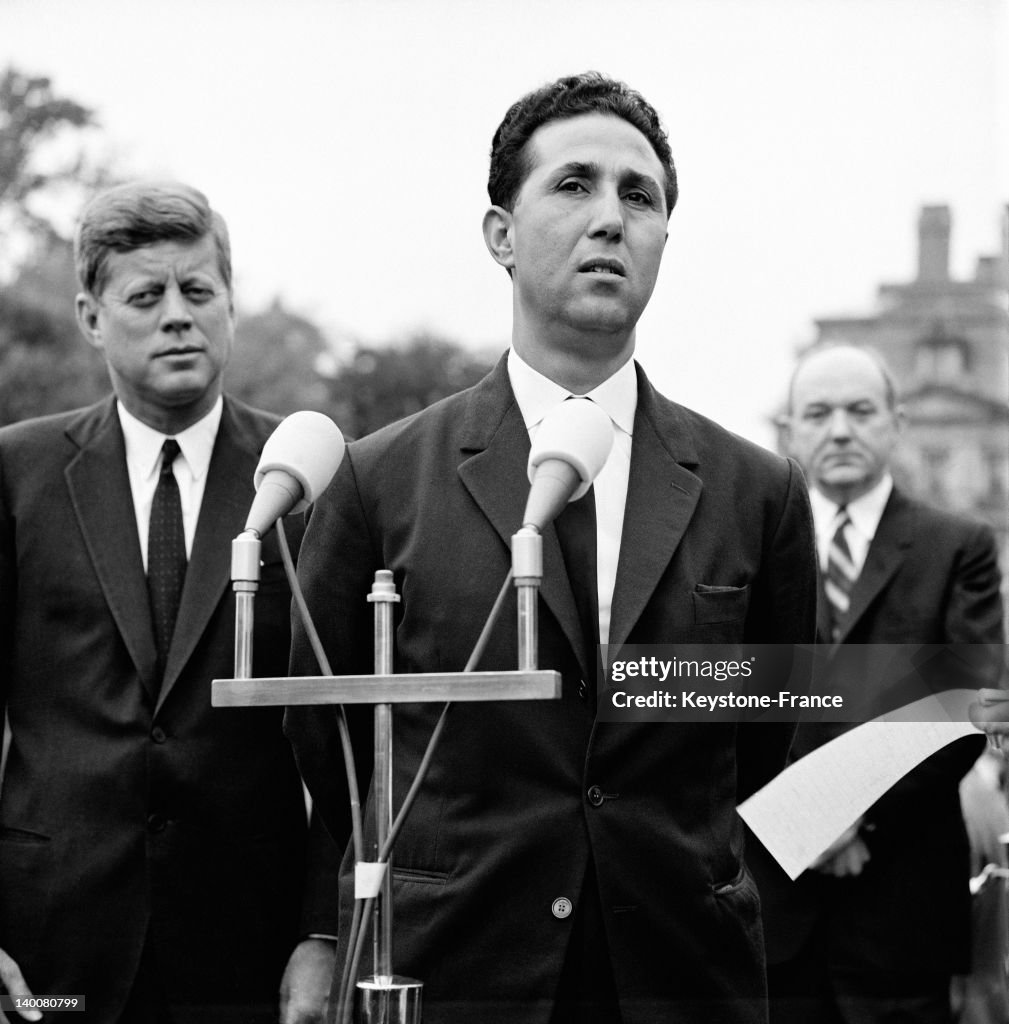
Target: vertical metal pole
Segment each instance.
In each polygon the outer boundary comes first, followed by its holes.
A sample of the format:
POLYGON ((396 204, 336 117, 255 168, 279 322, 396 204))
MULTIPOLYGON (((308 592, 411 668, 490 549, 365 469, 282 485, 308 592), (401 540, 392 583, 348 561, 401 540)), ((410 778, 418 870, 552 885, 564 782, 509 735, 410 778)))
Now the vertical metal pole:
POLYGON ((512 539, 512 567, 517 603, 518 669, 523 672, 537 669, 538 651, 538 591, 542 577, 542 537, 534 527, 524 526, 512 539))
POLYGON ((234 676, 238 679, 252 679, 253 663, 254 597, 259 585, 260 572, 261 543, 257 534, 250 530, 242 533, 232 541, 232 553, 231 576, 236 603, 235 621, 234 676))
MULTIPOLYGON (((390 832, 393 820, 392 778, 393 774, 393 713, 391 704, 377 704, 374 710, 374 794, 376 817, 376 859, 390 832)), ((391 570, 378 570, 367 601, 374 604, 374 670, 376 674, 387 675, 393 672, 393 604, 399 602, 391 570)), ((374 945, 374 972, 376 979, 392 981, 392 892, 390 855, 375 912, 374 945)))

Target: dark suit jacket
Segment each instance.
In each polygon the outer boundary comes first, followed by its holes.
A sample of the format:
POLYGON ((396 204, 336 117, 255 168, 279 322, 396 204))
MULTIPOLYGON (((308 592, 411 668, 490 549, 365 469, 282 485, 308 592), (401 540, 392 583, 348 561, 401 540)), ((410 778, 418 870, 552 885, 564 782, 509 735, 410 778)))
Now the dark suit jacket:
MULTIPOLYGON (((836 986, 894 994, 933 985, 946 974, 966 968, 969 955, 968 849, 957 786, 983 747, 982 737, 970 737, 946 747, 905 777, 866 813, 863 835, 872 857, 860 876, 838 880, 808 871, 794 883, 762 857, 754 862, 764 903, 769 959, 776 963, 796 956, 817 929, 823 937, 836 986)), ((869 718, 923 696, 929 689, 998 684, 1002 617, 995 541, 989 528, 915 502, 895 490, 889 499, 851 597, 851 606, 838 639, 828 650, 818 688, 846 694, 846 706, 860 704, 869 718), (891 645, 905 645, 896 664, 917 665, 917 671, 888 673, 897 649, 891 645), (961 645, 950 658, 937 646, 917 650, 917 645, 961 645)), ((798 757, 843 731, 842 725, 800 725, 792 754, 798 757)), ((821 605, 820 635, 830 636, 824 601, 821 605)))
MULTIPOLYGON (((130 990, 144 943, 149 941, 172 999, 186 1002, 275 1004, 281 971, 298 936, 306 857, 305 802, 279 709, 217 710, 210 707, 210 679, 232 676, 234 607, 230 584, 230 541, 244 527, 258 455, 277 419, 226 399, 163 683, 155 697, 155 649, 121 428, 111 399, 89 409, 9 426, 0 434, 0 683, 12 734, 0 805, 0 944, 17 960, 34 992, 86 994, 90 1021, 114 1021, 130 990)), ((263 578, 256 609, 255 665, 259 674, 284 674, 289 644, 289 595, 274 535, 264 545, 263 578)))
MULTIPOLYGON (((553 526, 544 535, 544 573, 540 605, 540 665, 564 675, 560 701, 454 705, 432 767, 395 851, 395 969, 424 981, 426 1021, 548 1021, 573 920, 556 918, 550 908, 560 896, 577 902, 592 859, 615 978, 627 1024, 649 1021, 764 1021, 764 984, 758 900, 742 860, 742 830, 735 809, 738 792, 753 790, 782 768, 791 727, 722 724, 600 724, 580 682, 588 675, 578 614, 553 526)), ((529 441, 503 362, 479 385, 351 445, 339 475, 312 512, 298 568, 337 674, 372 671, 370 586, 376 569, 390 568, 402 597, 396 624, 396 669, 401 672, 462 670, 510 565, 509 540, 522 523, 529 441)), ((798 468, 658 395, 640 372, 625 524, 611 618, 612 643, 810 641, 814 633, 815 573, 810 515, 798 468)), ((329 709, 289 709, 286 725, 319 810, 342 842, 348 831, 333 713, 329 709)), ((405 705, 396 714, 396 806, 412 778, 440 707, 405 705)), ((515 604, 511 598, 480 667, 516 667, 515 604)), ((303 634, 295 632, 294 673, 316 672, 303 634)), ((370 759, 371 734, 360 731, 359 762, 370 759)), ((349 911, 345 870, 341 927, 349 911)))

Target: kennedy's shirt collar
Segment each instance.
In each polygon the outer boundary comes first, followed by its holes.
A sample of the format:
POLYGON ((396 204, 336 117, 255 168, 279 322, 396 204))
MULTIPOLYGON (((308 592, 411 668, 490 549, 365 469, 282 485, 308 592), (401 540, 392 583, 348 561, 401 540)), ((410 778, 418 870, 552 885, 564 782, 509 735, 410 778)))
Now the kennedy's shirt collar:
POLYGON ((167 435, 155 430, 135 417, 118 400, 116 404, 124 436, 127 462, 136 468, 141 479, 148 479, 159 471, 161 452, 164 440, 171 435, 177 440, 183 457, 195 481, 202 480, 207 474, 223 409, 223 399, 219 396, 212 408, 204 417, 178 434, 167 435))

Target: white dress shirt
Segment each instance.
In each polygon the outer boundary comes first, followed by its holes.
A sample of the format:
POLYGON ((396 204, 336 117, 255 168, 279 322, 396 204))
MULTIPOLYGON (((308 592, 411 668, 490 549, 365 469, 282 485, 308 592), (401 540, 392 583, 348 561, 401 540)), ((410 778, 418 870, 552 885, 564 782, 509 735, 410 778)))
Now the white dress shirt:
MULTIPOLYGON (((857 572, 861 573, 871 543, 892 490, 893 482, 891 475, 887 472, 870 491, 845 505, 851 522, 844 533, 857 572)), ((829 547, 837 526, 840 506, 823 495, 815 487, 810 489, 810 499, 821 569, 826 572, 829 547)))
MULTIPOLYGON (((598 404, 610 417, 614 432, 614 444, 609 457, 595 482, 595 494, 597 529, 597 574, 600 643, 607 644, 628 485, 634 420, 637 402, 637 380, 633 360, 629 360, 608 379, 584 396, 598 404)), ((513 392, 531 439, 548 411, 571 396, 571 392, 540 374, 511 349, 508 354, 508 373, 513 392)))
POLYGON ((148 560, 147 548, 151 509, 161 467, 162 444, 170 436, 178 442, 180 451, 172 467, 179 487, 187 556, 191 553, 211 457, 223 409, 223 401, 219 396, 212 409, 196 423, 175 435, 164 435, 145 424, 131 414, 117 400, 117 409, 124 435, 127 466, 138 530, 145 574, 148 560))

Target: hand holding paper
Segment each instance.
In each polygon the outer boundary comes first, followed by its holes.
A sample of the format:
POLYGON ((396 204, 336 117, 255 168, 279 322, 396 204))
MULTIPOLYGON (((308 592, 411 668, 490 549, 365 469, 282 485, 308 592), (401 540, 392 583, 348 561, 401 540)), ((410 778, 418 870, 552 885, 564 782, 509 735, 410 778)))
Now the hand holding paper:
POLYGON ((1006 751, 1003 745, 1006 737, 1009 733, 1009 691, 990 688, 982 688, 977 693, 977 700, 971 704, 968 710, 972 722, 977 728, 986 733, 990 747, 1005 757, 1006 751))
POLYGON ((932 695, 852 729, 800 759, 738 807, 739 814, 793 881, 816 861, 886 791, 923 760, 952 741, 976 732, 967 711, 981 694, 1001 694, 999 713, 1009 720, 1009 696, 1000 691, 958 689, 932 695))

